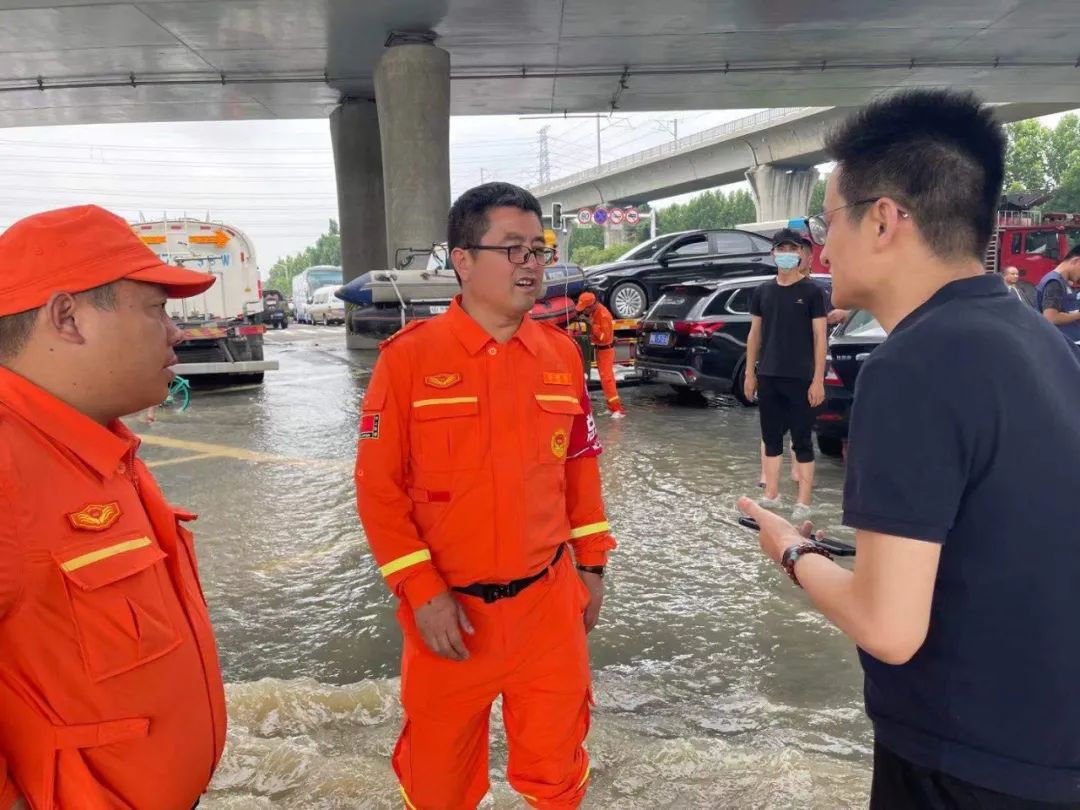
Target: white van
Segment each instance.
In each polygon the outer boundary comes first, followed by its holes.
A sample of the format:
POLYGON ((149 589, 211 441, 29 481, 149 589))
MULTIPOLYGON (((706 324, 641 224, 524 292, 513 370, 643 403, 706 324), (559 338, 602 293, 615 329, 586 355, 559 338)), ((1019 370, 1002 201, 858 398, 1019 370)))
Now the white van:
POLYGON ((318 288, 314 293, 311 302, 308 306, 308 318, 311 323, 327 325, 331 323, 345 324, 345 304, 334 295, 339 285, 331 285, 318 288))

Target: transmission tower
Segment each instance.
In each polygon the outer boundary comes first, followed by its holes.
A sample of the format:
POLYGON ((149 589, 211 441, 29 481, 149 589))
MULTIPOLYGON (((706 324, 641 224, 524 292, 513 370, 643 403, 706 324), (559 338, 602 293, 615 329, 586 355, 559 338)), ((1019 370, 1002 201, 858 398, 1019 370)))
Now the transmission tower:
POLYGON ((550 162, 548 132, 551 125, 546 125, 539 130, 538 137, 539 146, 538 155, 538 179, 540 184, 542 184, 550 182, 550 162))

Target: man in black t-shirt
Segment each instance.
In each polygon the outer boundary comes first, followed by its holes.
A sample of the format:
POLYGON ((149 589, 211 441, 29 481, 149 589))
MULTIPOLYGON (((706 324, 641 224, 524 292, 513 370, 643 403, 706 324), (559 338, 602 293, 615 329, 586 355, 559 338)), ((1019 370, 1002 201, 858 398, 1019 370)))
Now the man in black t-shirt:
POLYGON ((1077 477, 1069 472, 1080 456, 1080 353, 1047 319, 1020 301, 982 264, 1004 178, 1005 133, 993 113, 971 93, 919 89, 871 103, 828 138, 827 151, 838 165, 827 181, 823 214, 808 223, 831 271, 835 304, 867 309, 889 335, 859 370, 850 420, 843 521, 854 530, 859 560, 853 571, 834 563, 801 531, 745 498, 738 505, 761 523, 761 547, 806 593, 819 610, 857 643, 865 676, 865 705, 876 735, 870 810, 1043 810, 1080 807, 1080 654, 1075 627, 1080 610, 1080 548, 1075 511, 1077 477), (1036 425, 1047 441, 1033 443, 1024 424, 1036 425))
POLYGON ((814 455, 812 442, 813 410, 824 400, 824 373, 826 342, 826 307, 823 289, 801 272, 810 265, 811 249, 808 238, 786 227, 773 236, 773 251, 779 277, 756 288, 751 303, 752 322, 747 345, 745 392, 749 400, 757 394, 764 451, 765 492, 759 503, 769 509, 781 506, 779 486, 784 436, 789 430, 796 459, 799 494, 792 515, 797 522, 810 516, 814 471, 814 455))

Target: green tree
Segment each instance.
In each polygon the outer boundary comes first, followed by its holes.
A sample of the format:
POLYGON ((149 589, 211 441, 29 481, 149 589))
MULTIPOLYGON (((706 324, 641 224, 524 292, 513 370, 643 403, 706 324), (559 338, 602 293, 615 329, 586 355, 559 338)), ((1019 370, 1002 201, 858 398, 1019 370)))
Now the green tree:
POLYGON ((812 216, 817 215, 822 213, 824 209, 824 201, 826 184, 828 176, 818 179, 815 183, 811 193, 807 215, 812 216))
POLYGON ((1048 156, 1051 140, 1051 131, 1033 119, 1008 125, 1006 129, 1008 140, 1005 173, 1005 190, 1016 191, 1021 190, 1035 192, 1048 188, 1049 170, 1049 161, 1048 156))
POLYGON ((319 236, 315 243, 296 255, 290 255, 278 260, 270 269, 266 285, 267 288, 278 290, 287 296, 291 293, 293 277, 308 267, 316 265, 341 265, 341 248, 340 231, 337 221, 330 219, 327 232, 319 236))
POLYGON ((686 230, 720 228, 729 228, 739 224, 756 221, 757 214, 752 195, 746 189, 739 189, 727 194, 721 190, 703 192, 685 203, 668 206, 658 212, 658 233, 668 233, 686 230))

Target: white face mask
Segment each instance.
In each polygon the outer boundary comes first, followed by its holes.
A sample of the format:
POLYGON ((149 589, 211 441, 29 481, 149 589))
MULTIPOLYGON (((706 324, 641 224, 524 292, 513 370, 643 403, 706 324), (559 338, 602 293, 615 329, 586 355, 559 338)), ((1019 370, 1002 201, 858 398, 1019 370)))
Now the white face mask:
POLYGON ((788 272, 795 270, 800 265, 800 257, 797 253, 780 252, 775 254, 775 262, 778 268, 783 271, 788 272))

